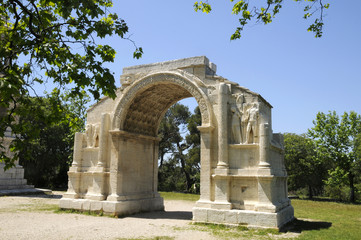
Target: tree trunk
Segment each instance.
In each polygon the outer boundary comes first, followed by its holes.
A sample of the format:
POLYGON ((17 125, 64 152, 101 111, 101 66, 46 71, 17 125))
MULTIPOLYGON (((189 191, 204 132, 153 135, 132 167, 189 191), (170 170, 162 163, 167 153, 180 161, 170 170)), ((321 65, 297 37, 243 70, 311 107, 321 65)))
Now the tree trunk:
POLYGON ((190 191, 192 187, 192 181, 190 175, 186 170, 185 161, 185 156, 184 156, 182 147, 181 147, 178 142, 177 144, 179 155, 179 160, 180 158, 182 172, 184 173, 186 180, 187 192, 191 192, 190 191))
POLYGON ((355 193, 354 178, 353 174, 350 171, 349 174, 349 179, 350 195, 350 202, 355 203, 355 193))
POLYGON ((309 184, 308 187, 308 191, 309 199, 313 199, 313 193, 311 184, 309 184))
POLYGON ((160 152, 160 163, 159 168, 161 168, 163 164, 164 158, 164 153, 162 152, 160 152))
POLYGON ((185 162, 183 156, 182 156, 180 160, 181 160, 181 165, 182 171, 184 174, 186 178, 187 192, 190 192, 192 186, 192 182, 190 176, 190 174, 186 171, 185 166, 185 162))

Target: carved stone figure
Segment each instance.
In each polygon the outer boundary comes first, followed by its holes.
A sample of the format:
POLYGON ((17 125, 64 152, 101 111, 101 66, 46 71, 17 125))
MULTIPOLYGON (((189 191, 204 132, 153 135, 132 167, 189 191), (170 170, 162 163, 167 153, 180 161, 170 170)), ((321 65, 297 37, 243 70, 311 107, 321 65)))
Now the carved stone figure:
POLYGON ((93 143, 92 145, 93 139, 93 126, 90 124, 88 124, 86 125, 85 134, 87 145, 88 148, 92 147, 93 143))
POLYGON ((244 109, 243 108, 244 102, 245 104, 244 94, 240 94, 238 95, 237 96, 236 101, 237 105, 241 112, 243 112, 244 109))
POLYGON ((232 143, 237 144, 239 144, 243 142, 242 137, 241 121, 242 119, 242 112, 241 112, 235 107, 231 107, 232 117, 232 138, 232 143))
POLYGON ((91 147, 98 147, 99 145, 99 141, 100 125, 98 124, 92 126, 92 140, 91 147))
POLYGON ((246 132, 246 144, 255 143, 255 137, 257 137, 258 123, 259 112, 257 104, 255 102, 251 108, 247 110, 247 120, 248 120, 246 132))

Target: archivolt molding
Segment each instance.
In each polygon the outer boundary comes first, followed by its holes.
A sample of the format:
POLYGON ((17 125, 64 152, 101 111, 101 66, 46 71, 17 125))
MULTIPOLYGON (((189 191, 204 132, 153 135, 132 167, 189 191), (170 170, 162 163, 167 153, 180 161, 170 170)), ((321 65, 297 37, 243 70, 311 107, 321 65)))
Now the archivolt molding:
MULTIPOLYGON (((185 72, 181 70, 176 70, 150 74, 141 78, 125 89, 122 96, 117 104, 115 109, 112 124, 113 122, 113 129, 124 129, 127 115, 133 102, 135 101, 138 95, 146 92, 146 90, 153 88, 158 85, 170 85, 167 87, 178 86, 182 87, 180 95, 187 96, 186 92, 196 99, 200 109, 202 118, 202 125, 212 125, 212 107, 206 94, 202 91, 201 87, 205 87, 204 83, 194 75, 185 72)), ((162 109, 162 114, 164 113, 164 109, 162 109)), ((150 119, 148 124, 151 124, 150 119)), ((185 98, 183 96, 179 99, 185 98)), ((140 113, 133 113, 136 114, 140 113)))

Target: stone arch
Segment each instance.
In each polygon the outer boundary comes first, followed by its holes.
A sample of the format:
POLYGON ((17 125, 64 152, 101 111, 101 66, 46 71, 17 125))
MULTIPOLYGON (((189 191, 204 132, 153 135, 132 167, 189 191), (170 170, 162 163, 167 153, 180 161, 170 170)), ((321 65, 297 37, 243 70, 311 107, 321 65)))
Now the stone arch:
POLYGON ((73 163, 68 172, 69 180, 68 190, 59 203, 61 208, 96 211, 119 215, 125 215, 140 212, 163 210, 164 205, 157 188, 159 139, 157 135, 159 124, 167 109, 176 102, 186 97, 194 97, 198 103, 202 118, 202 125, 198 127, 200 134, 201 165, 200 184, 200 198, 193 209, 193 221, 238 224, 246 224, 250 226, 279 227, 293 219, 293 209, 287 195, 287 175, 284 165, 282 139, 281 135, 272 133, 271 110, 272 106, 259 95, 215 74, 216 66, 205 57, 190 58, 125 68, 121 77, 122 88, 118 92, 116 101, 106 97, 88 111, 89 132, 75 134, 73 163), (240 110, 245 117, 238 117, 238 124, 254 122, 255 126, 251 141, 232 141, 230 135, 232 131, 241 131, 232 128, 232 108, 240 110), (100 144, 87 144, 86 137, 93 136, 95 131, 100 144), (255 118, 251 117, 251 106, 255 106, 252 113, 255 118))
POLYGON ((196 100, 200 109, 202 118, 202 125, 212 125, 212 109, 207 96, 193 79, 178 72, 165 72, 152 74, 144 77, 134 82, 130 88, 125 90, 122 97, 116 105, 112 122, 112 129, 123 130, 135 133, 142 133, 146 135, 156 136, 159 124, 163 116, 169 107, 180 100, 189 97, 194 97, 196 100))

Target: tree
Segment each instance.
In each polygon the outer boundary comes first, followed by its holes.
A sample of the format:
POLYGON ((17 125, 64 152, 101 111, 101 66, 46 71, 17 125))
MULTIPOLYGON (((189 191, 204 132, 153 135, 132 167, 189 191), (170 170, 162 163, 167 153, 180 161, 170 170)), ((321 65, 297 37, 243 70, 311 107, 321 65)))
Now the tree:
MULTIPOLYGON (((187 120, 190 116, 190 112, 186 106, 176 103, 168 109, 165 115, 160 124, 158 135, 161 139, 159 146, 159 156, 160 160, 159 169, 159 174, 158 179, 160 184, 159 189, 168 191, 175 190, 181 190, 176 186, 181 179, 185 178, 189 180, 189 175, 184 172, 185 168, 179 167, 179 162, 183 163, 184 167, 184 160, 182 146, 183 141, 182 132, 184 132, 187 120), (166 164, 164 164, 164 158, 166 154, 171 154, 166 164), (180 157, 182 159, 180 162, 180 157)), ((185 181, 181 181, 184 183, 185 181)))
MULTIPOLYGON (((102 94, 114 98, 116 88, 113 74, 105 67, 105 63, 114 61, 115 51, 110 45, 98 45, 97 41, 108 36, 115 35, 122 39, 127 39, 128 27, 124 21, 115 14, 108 11, 112 5, 112 0, 5 0, 0 7, 0 108, 8 109, 6 114, 0 118, 0 137, 3 137, 5 130, 10 127, 17 136, 23 134, 17 130, 19 129, 17 118, 26 117, 23 109, 31 107, 30 95, 37 95, 33 85, 54 82, 59 90, 70 89, 69 97, 80 98, 84 96, 85 90, 91 93, 95 99, 99 99, 102 94), (22 106, 21 111, 18 106, 22 106)), ((0 160, 6 162, 6 168, 11 167, 16 158, 10 159, 2 155, 0 160)), ((142 48, 135 47, 134 57, 139 58, 142 54, 142 48)), ((19 150, 18 145, 14 143, 13 150, 19 150)), ((51 116, 52 121, 58 120, 51 116)), ((49 105, 56 107, 53 102, 49 105)))
POLYGON ((345 112, 340 118, 334 111, 327 114, 320 112, 316 115, 316 120, 313 121, 314 127, 308 130, 308 135, 315 140, 317 157, 330 165, 329 176, 326 183, 333 187, 339 187, 343 184, 347 184, 350 189, 349 198, 350 202, 355 202, 355 177, 357 174, 357 167, 360 163, 361 159, 357 156, 359 144, 359 136, 361 132, 361 116, 352 111, 349 113, 345 112))
MULTIPOLYGON (((237 1, 231 0, 231 2, 235 2, 232 8, 232 14, 240 16, 239 20, 239 25, 231 36, 231 40, 239 39, 241 37, 241 33, 246 25, 253 21, 257 23, 264 23, 265 25, 271 23, 273 18, 279 13, 284 3, 283 0, 266 0, 261 6, 257 1, 241 0, 237 1), (251 5, 250 2, 254 4, 255 5, 251 5)), ((322 31, 323 25, 324 11, 329 8, 329 4, 324 2, 323 0, 304 0, 308 2, 304 8, 304 13, 303 18, 306 19, 314 18, 314 22, 309 26, 307 30, 315 33, 315 38, 321 37, 323 33, 322 31), (320 14, 318 16, 314 17, 316 14, 320 14)), ((205 1, 195 2, 194 7, 195 11, 201 11, 207 13, 209 13, 213 10, 208 0, 205 1)), ((301 2, 301 0, 293 0, 296 2, 301 2)))
POLYGON ((315 194, 321 194, 324 184, 323 180, 327 179, 327 171, 326 167, 322 161, 320 161, 315 157, 316 155, 315 151, 316 147, 314 142, 304 134, 299 135, 291 133, 284 133, 285 159, 285 165, 287 170, 288 176, 288 187, 290 191, 296 191, 304 188, 308 188, 308 195, 311 200, 315 194))
POLYGON ((69 100, 66 96, 60 96, 61 102, 59 100, 58 92, 54 92, 44 97, 33 97, 29 99, 33 107, 28 115, 19 119, 19 123, 24 126, 21 143, 23 143, 19 152, 19 157, 20 163, 26 169, 25 176, 28 182, 38 187, 53 188, 65 188, 67 185, 67 172, 72 161, 74 136, 75 132, 83 130, 85 119, 84 108, 85 110, 85 104, 88 100, 86 98, 76 101, 73 99, 69 100), (58 111, 60 122, 49 121, 52 117, 53 113, 51 103, 57 102, 59 113, 58 111), (41 129, 37 137, 33 137, 32 131, 36 131, 41 129), (38 114, 33 114, 35 110, 38 114))
POLYGON ((197 106, 194 110, 194 114, 191 115, 187 122, 188 124, 187 129, 188 127, 189 134, 186 135, 186 142, 189 147, 188 153, 187 154, 187 158, 186 162, 192 177, 193 177, 193 182, 194 186, 192 190, 193 190, 194 193, 199 193, 200 187, 200 133, 197 127, 202 125, 201 120, 201 113, 199 107, 197 106))
POLYGON ((160 161, 159 168, 159 189, 167 191, 179 191, 194 192, 194 186, 198 184, 199 186, 200 156, 200 148, 199 150, 200 140, 199 132, 196 127, 201 124, 201 117, 199 108, 197 107, 194 114, 191 114, 186 106, 177 103, 168 110, 160 125, 159 134, 161 138, 159 150, 159 157, 160 161), (168 155, 168 159, 165 161, 165 155, 168 155))

